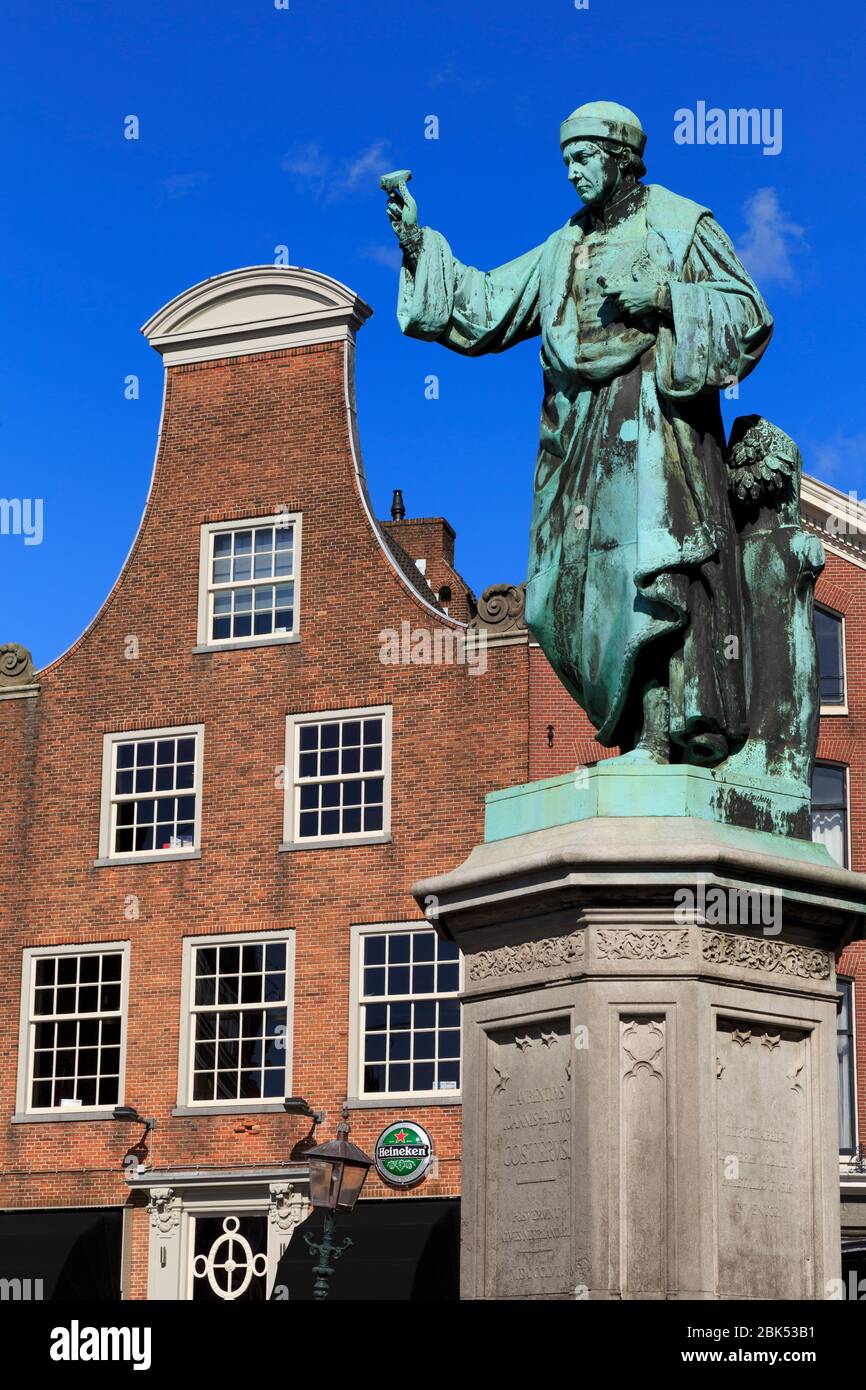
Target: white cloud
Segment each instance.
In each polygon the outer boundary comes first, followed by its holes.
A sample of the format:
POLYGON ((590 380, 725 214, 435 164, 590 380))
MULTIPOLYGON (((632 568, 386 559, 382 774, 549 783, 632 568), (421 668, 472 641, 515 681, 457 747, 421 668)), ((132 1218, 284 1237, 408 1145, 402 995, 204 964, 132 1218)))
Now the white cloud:
POLYGON ((468 96, 490 87, 490 79, 477 76, 468 77, 464 71, 457 69, 453 57, 439 70, 430 77, 427 83, 428 87, 435 90, 443 87, 454 87, 468 96))
POLYGON ((283 158, 282 166, 284 171, 293 175, 297 185, 328 204, 365 188, 376 189, 380 175, 389 169, 389 143, 384 140, 377 140, 351 158, 334 161, 316 142, 300 146, 283 158))
POLYGON ((208 181, 210 177, 209 173, 202 171, 195 171, 169 177, 163 181, 163 189, 168 196, 174 198, 187 196, 208 181))
POLYGON ((371 244, 358 249, 358 255, 363 258, 377 263, 391 270, 399 270, 402 264, 402 254, 399 248, 395 245, 390 246, 384 245, 371 244))
POLYGON ((808 250, 804 228, 788 220, 781 210, 776 190, 770 186, 758 190, 742 205, 747 230, 737 246, 739 257, 759 286, 772 282, 795 286, 799 281, 792 257, 808 250))
POLYGON ((866 432, 850 435, 838 430, 830 439, 814 446, 806 455, 806 468, 828 481, 842 479, 846 486, 857 478, 862 478, 866 465, 866 432))

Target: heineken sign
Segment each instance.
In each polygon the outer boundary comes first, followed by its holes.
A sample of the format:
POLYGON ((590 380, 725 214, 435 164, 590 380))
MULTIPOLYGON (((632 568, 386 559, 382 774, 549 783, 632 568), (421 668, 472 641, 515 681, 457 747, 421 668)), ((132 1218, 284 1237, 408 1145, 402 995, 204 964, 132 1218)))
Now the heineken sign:
POLYGON ((432 1141, 424 1128, 414 1122, 402 1120, 388 1126, 378 1137, 374 1150, 376 1170, 385 1181, 398 1186, 409 1186, 422 1180, 431 1164, 433 1155, 432 1141))

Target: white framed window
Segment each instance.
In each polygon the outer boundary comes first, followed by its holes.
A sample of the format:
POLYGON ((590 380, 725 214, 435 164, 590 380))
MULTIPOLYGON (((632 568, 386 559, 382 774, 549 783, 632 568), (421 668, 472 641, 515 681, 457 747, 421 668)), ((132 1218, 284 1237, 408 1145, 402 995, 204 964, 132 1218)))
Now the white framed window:
POLYGON ((197 651, 295 641, 299 639, 301 514, 282 512, 266 516, 203 524, 201 535, 197 651))
POLYGON ((123 1100, 128 980, 129 941, 108 943, 28 948, 23 952, 17 1112, 21 1117, 76 1118, 99 1112, 109 1112, 123 1100))
POLYGON ((825 762, 815 762, 811 784, 812 800, 812 841, 824 844, 831 856, 841 867, 848 868, 850 860, 850 839, 848 805, 848 771, 847 766, 825 762))
POLYGON ((392 710, 390 706, 371 707, 288 716, 286 738, 286 786, 283 848, 323 847, 332 844, 355 844, 390 840, 392 710))
POLYGON ((816 604, 814 612, 814 621, 817 647, 821 712, 825 714, 847 714, 845 639, 844 615, 816 604))
POLYGON ((294 974, 294 933, 268 932, 186 938, 184 942, 178 1098, 179 1109, 282 1108, 282 1100, 291 1093, 294 974))
POLYGON ((441 1101, 459 1099, 461 1079, 461 1028, 459 994, 462 970, 457 944, 443 940, 426 923, 356 925, 352 930, 350 1008, 350 1092, 357 1100, 419 1098, 441 1101))
POLYGON ((100 864, 131 860, 150 860, 198 855, 200 848, 204 725, 177 726, 104 735, 102 808, 100 834, 100 864))

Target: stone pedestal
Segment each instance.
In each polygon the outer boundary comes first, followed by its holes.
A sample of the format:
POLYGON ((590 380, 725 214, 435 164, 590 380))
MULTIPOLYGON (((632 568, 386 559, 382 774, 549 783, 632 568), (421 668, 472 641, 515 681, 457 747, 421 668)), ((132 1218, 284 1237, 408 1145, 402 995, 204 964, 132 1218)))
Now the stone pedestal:
POLYGON ((706 819, 639 815, 591 817, 488 841, 457 869, 414 887, 429 918, 459 943, 465 958, 464 1004, 463 1297, 473 1299, 822 1299, 829 1279, 839 1278, 839 1180, 836 1104, 836 992, 834 952, 862 930, 866 877, 840 870, 821 846, 706 819))

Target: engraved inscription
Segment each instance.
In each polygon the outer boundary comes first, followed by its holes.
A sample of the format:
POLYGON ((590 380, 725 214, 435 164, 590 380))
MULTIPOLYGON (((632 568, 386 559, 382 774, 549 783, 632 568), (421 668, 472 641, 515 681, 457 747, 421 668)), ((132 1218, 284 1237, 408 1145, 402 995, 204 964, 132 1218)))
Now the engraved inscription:
POLYGON ((725 1297, 763 1297, 777 1299, 801 1299, 813 1296, 811 1285, 810 1240, 812 1167, 808 1097, 809 1063, 807 1035, 800 1031, 766 1024, 719 1019, 716 1048, 721 1064, 716 1081, 718 1162, 717 1185, 718 1256, 718 1295, 725 1297))
POLYGON ((497 1030, 488 1037, 488 1083, 485 1286, 488 1298, 566 1297, 572 1295, 575 1281, 572 1248, 572 1150, 573 1114, 572 1087, 561 1058, 568 1053, 570 1034, 567 1019, 545 1019, 542 1024, 497 1030), (507 1088, 500 1085, 503 1074, 508 1076, 507 1088))

